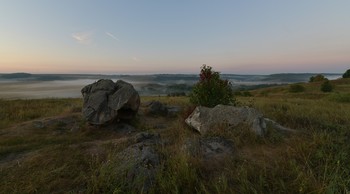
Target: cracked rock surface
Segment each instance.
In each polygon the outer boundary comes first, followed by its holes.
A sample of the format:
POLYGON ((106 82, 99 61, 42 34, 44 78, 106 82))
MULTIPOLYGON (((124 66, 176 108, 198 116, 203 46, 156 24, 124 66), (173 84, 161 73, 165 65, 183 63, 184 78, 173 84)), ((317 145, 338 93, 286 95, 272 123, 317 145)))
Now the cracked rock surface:
POLYGON ((213 129, 216 125, 221 124, 227 124, 231 127, 234 127, 240 124, 245 123, 249 125, 252 131, 261 136, 265 133, 266 125, 263 115, 255 109, 247 107, 239 107, 224 105, 218 105, 213 108, 204 107, 199 105, 185 121, 188 125, 192 127, 198 131, 202 134, 204 134, 208 131, 213 129))
POLYGON ((84 100, 82 112, 85 119, 91 124, 98 125, 102 125, 117 119, 132 119, 136 114, 139 108, 140 104, 140 98, 138 93, 131 84, 121 80, 114 82, 111 80, 106 79, 102 79, 94 83, 86 86, 81 90, 84 100))

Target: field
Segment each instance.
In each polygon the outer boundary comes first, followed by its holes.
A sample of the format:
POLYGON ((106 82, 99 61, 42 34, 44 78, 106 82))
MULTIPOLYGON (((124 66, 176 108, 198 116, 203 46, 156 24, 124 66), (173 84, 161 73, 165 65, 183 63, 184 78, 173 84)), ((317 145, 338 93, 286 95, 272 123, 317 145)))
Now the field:
POLYGON ((216 132, 208 135, 225 137, 233 141, 236 148, 235 154, 220 163, 213 161, 202 161, 195 157, 187 154, 181 147, 188 138, 197 138, 201 135, 185 125, 184 120, 193 109, 187 97, 141 97, 142 103, 157 100, 167 104, 181 106, 183 111, 175 118, 156 117, 145 114, 143 104, 137 117, 128 124, 135 127, 136 131, 130 134, 110 127, 95 127, 88 125, 80 116, 82 99, 1 100, 0 104, 0 193, 143 193, 138 187, 130 188, 124 174, 117 173, 119 161, 115 155, 130 145, 129 139, 134 133, 148 131, 157 132, 166 143, 157 148, 162 155, 161 163, 154 182, 147 192, 152 193, 350 193, 350 78, 332 81, 336 88, 330 94, 319 91, 320 83, 302 84, 306 91, 295 93, 289 92, 289 86, 267 88, 250 91, 251 97, 237 97, 238 105, 253 107, 261 111, 266 117, 274 120, 284 126, 298 130, 295 134, 284 135, 270 129, 265 137, 258 137, 246 130, 234 131, 219 128, 216 132))

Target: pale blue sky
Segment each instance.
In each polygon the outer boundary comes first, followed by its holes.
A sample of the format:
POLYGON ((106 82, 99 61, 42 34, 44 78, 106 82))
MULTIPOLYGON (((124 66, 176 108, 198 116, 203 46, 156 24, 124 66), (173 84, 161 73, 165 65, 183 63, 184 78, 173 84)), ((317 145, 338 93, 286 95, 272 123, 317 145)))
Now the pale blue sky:
POLYGON ((129 73, 197 73, 202 64, 212 65, 215 70, 225 73, 254 74, 265 74, 283 72, 343 72, 350 67, 350 0, 295 0, 291 1, 271 0, 218 1, 206 0, 138 0, 112 1, 94 0, 3 0, 0 6, 0 72, 63 73, 106 73, 110 74, 129 73))

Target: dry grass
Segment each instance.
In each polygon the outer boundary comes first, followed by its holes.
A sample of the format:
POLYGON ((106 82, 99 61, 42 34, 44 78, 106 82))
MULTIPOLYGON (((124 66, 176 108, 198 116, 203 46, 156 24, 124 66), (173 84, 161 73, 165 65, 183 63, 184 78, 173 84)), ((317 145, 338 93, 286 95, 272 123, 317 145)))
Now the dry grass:
MULTIPOLYGON (((350 148, 348 141, 350 136, 350 104, 343 100, 334 100, 334 95, 348 95, 349 81, 336 81, 336 92, 327 95, 317 91, 317 84, 306 84, 304 93, 294 94, 288 93, 288 87, 269 88, 252 92, 255 97, 241 97, 237 99, 241 104, 257 108, 268 117, 288 127, 296 129, 300 132, 289 136, 284 136, 271 129, 265 137, 258 137, 246 130, 247 126, 241 125, 233 131, 221 126, 206 136, 219 136, 233 141, 237 149, 233 157, 228 157, 219 167, 213 162, 204 162, 199 158, 187 153, 183 146, 187 139, 201 138, 199 134, 185 125, 183 120, 193 109, 186 97, 142 97, 142 103, 152 100, 158 100, 169 105, 180 105, 184 111, 176 118, 153 117, 142 114, 142 107, 138 118, 130 123, 140 131, 158 132, 165 143, 158 147, 162 156, 162 163, 154 185, 151 189, 150 193, 346 193, 350 191, 350 148)), ((70 126, 60 123, 47 127, 39 128, 33 127, 31 120, 55 115, 80 115, 73 112, 80 111, 81 99, 48 99, 46 100, 30 100, 0 101, 1 109, 0 150, 0 193, 116 193, 135 192, 126 189, 125 176, 114 172, 118 167, 115 154, 130 144, 127 138, 133 134, 124 134, 112 129, 95 128, 87 125, 79 116, 75 116, 75 120, 81 129, 77 131, 70 131, 70 126)))
POLYGON ((7 127, 14 124, 39 118, 52 116, 64 114, 64 113, 79 112, 81 111, 82 101, 81 99, 43 99, 21 100, 4 100, 0 99, 0 129, 7 127))

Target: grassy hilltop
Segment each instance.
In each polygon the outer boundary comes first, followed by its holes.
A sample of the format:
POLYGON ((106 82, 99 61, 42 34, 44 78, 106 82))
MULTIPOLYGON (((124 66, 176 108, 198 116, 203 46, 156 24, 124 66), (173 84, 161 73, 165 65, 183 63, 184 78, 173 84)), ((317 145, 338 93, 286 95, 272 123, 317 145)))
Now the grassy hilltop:
MULTIPOLYGON (((249 106, 260 110, 265 116, 274 120, 284 126, 298 130, 296 134, 284 136, 271 129, 264 138, 256 136, 248 131, 241 132, 219 128, 208 136, 222 136, 233 140, 237 153, 232 157, 226 158, 224 164, 217 165, 214 160, 204 164, 196 158, 185 153, 181 147, 186 139, 200 136, 196 132, 185 125, 184 120, 194 108, 187 97, 142 97, 142 103, 152 100, 158 100, 164 103, 183 107, 183 111, 175 118, 156 117, 145 114, 142 106, 136 119, 129 123, 139 131, 149 131, 158 132, 167 143, 158 147, 162 155, 162 163, 154 184, 150 191, 156 193, 346 193, 350 191, 350 79, 338 79, 330 82, 335 86, 333 92, 325 93, 320 91, 321 83, 303 83, 304 92, 290 93, 290 86, 279 86, 250 91, 251 97, 237 97, 239 106, 249 106)), ((110 128, 98 128, 90 126, 80 116, 82 99, 42 99, 40 100, 0 100, 0 193, 114 193, 138 193, 142 191, 125 190, 125 175, 116 173, 118 161, 114 155, 128 146, 130 142, 124 136, 131 136, 110 128)))

